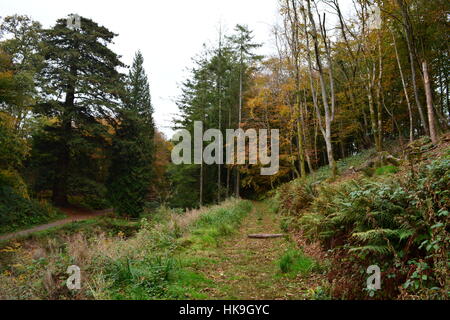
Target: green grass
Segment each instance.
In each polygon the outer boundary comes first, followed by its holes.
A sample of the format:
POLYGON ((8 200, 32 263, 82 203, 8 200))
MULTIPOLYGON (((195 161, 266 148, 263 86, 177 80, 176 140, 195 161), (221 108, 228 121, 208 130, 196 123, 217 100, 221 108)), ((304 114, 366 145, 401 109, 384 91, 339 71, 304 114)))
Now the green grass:
POLYGON ((281 273, 285 275, 291 276, 295 276, 299 274, 303 275, 307 275, 312 271, 315 266, 315 262, 311 258, 306 256, 300 251, 294 248, 288 248, 278 261, 278 265, 281 273))
POLYGON ((388 166, 383 166, 376 169, 375 172, 376 175, 380 175, 393 174, 397 173, 399 171, 398 167, 391 165, 386 165, 388 166))
MULTIPOLYGON (((159 250, 141 259, 126 258, 119 261, 111 261, 106 272, 106 277, 112 284, 107 290, 107 296, 113 299, 206 299, 207 295, 201 292, 203 288, 214 286, 211 280, 206 279, 202 274, 196 271, 199 265, 215 263, 215 261, 207 258, 197 258, 192 254, 197 250, 206 249, 210 247, 216 247, 222 239, 235 231, 244 217, 252 209, 251 201, 239 201, 235 205, 225 208, 215 207, 203 214, 187 228, 187 235, 181 238, 174 234, 165 232, 163 237, 150 234, 153 238, 154 246, 159 250)), ((179 230, 179 234, 183 234, 183 230, 179 230)))
MULTIPOLYGON (((340 174, 351 167, 357 167, 361 165, 370 158, 370 155, 374 153, 374 149, 369 149, 361 152, 357 154, 341 159, 336 162, 339 174, 340 174)), ((331 178, 331 171, 330 166, 326 165, 317 169, 313 174, 309 174, 306 178, 306 183, 309 184, 319 181, 322 181, 331 178)))
POLYGON ((191 249, 197 250, 212 246, 215 247, 219 245, 222 238, 231 235, 237 228, 242 220, 248 212, 250 212, 252 205, 250 201, 241 201, 234 207, 229 209, 219 208, 202 215, 191 227, 190 234, 184 241, 192 244, 191 249))

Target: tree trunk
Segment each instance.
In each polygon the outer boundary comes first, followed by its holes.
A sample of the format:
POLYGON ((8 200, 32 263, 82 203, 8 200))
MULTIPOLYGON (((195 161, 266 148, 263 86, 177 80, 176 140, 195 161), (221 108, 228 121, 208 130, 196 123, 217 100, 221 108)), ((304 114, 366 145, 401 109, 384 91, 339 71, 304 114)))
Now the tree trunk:
POLYGON ((61 127, 62 131, 63 141, 58 153, 58 157, 55 170, 55 176, 53 184, 52 197, 52 202, 57 205, 65 208, 68 204, 68 192, 67 188, 68 180, 69 165, 70 161, 70 152, 68 144, 68 141, 71 134, 71 119, 66 119, 61 127))
MULTIPOLYGON (((218 119, 219 131, 222 132, 222 107, 221 78, 222 74, 221 65, 221 59, 222 37, 222 33, 220 28, 219 37, 219 64, 217 82, 217 88, 219 101, 218 102, 218 119)), ((220 160, 217 164, 217 171, 218 169, 217 178, 217 200, 219 204, 221 201, 221 165, 220 160)), ((223 149, 222 149, 218 151, 220 152, 219 159, 223 159, 223 149)))
POLYGON ((410 124, 409 131, 409 141, 412 142, 413 140, 413 123, 412 110, 408 92, 400 60, 398 52, 394 34, 391 32, 393 39, 394 45, 394 49, 399 70, 402 84, 408 109, 409 121, 409 126, 410 124))
MULTIPOLYGON (((242 49, 241 50, 240 64, 239 85, 239 105, 238 126, 239 130, 241 128, 242 114, 242 69, 243 59, 242 54, 243 56, 242 49)), ((240 196, 240 177, 239 166, 236 166, 236 197, 239 198, 240 196)), ((239 153, 243 150, 238 150, 239 153)))
MULTIPOLYGON (((230 190, 231 186, 230 184, 231 172, 230 165, 227 165, 226 178, 226 195, 227 199, 229 197, 231 193, 230 190)), ((228 112, 228 128, 231 128, 231 107, 230 110, 228 112)))
POLYGON ((435 126, 435 120, 433 108, 433 103, 432 94, 428 69, 428 65, 425 59, 422 63, 423 70, 424 82, 426 97, 427 105, 427 109, 429 125, 430 136, 433 143, 437 143, 437 136, 435 126))
POLYGON ((407 45, 410 63, 411 71, 411 78, 413 86, 414 94, 415 99, 422 125, 424 128, 426 134, 429 134, 428 126, 424 116, 422 105, 420 101, 417 83, 416 79, 415 60, 414 54, 415 50, 413 38, 413 33, 411 24, 409 18, 406 5, 403 0, 396 0, 401 10, 407 45))
POLYGON ((199 197, 199 206, 202 207, 203 205, 203 160, 200 165, 200 179, 199 186, 200 184, 199 197))
POLYGON ((62 145, 59 151, 56 165, 55 176, 52 191, 52 200, 56 205, 63 206, 68 206, 68 192, 67 188, 68 182, 70 163, 70 152, 69 141, 71 140, 72 128, 72 110, 74 109, 75 101, 75 81, 77 74, 77 70, 75 66, 70 66, 70 72, 72 76, 68 83, 64 105, 65 109, 62 119, 61 132, 62 130, 62 145))
MULTIPOLYGON (((331 69, 330 67, 330 87, 332 100, 331 103, 332 107, 330 112, 330 110, 324 76, 324 71, 322 65, 319 48, 319 45, 317 37, 317 31, 314 19, 311 10, 310 0, 307 1, 308 7, 308 13, 312 29, 313 44, 315 53, 317 68, 318 68, 321 90, 322 98, 324 109, 325 123, 325 127, 322 131, 325 141, 327 150, 327 154, 329 165, 331 169, 334 178, 337 174, 337 168, 336 163, 333 156, 333 151, 331 139, 331 123, 334 116, 334 90, 331 69)), ((328 48, 326 46, 325 50, 327 54, 328 59, 330 59, 328 48)), ((324 42, 326 45, 327 41, 326 35, 323 34, 324 42)), ((319 111, 318 118, 320 115, 319 111)))
POLYGON ((382 56, 381 51, 381 36, 379 32, 378 35, 377 42, 378 50, 379 73, 378 75, 376 91, 377 103, 377 125, 378 133, 377 137, 379 149, 381 152, 383 148, 383 146, 382 117, 382 97, 383 93, 382 88, 383 66, 382 56))

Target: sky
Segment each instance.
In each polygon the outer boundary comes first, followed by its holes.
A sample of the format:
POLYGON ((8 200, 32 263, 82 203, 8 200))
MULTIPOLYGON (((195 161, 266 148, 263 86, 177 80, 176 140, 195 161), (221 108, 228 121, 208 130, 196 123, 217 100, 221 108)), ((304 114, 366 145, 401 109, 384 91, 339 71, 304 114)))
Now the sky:
POLYGON ((230 33, 236 24, 245 24, 254 31, 255 41, 264 44, 259 53, 267 55, 276 51, 271 30, 278 19, 278 0, 149 0, 145 1, 131 0, 71 0, 67 1, 35 0, 0 0, 0 17, 15 14, 25 14, 40 22, 45 27, 52 27, 57 19, 75 13, 93 20, 118 34, 112 49, 121 56, 124 63, 130 66, 136 50, 141 50, 144 57, 144 66, 149 76, 152 101, 155 111, 154 117, 159 130, 170 138, 173 133, 170 122, 178 110, 175 101, 180 92, 180 85, 189 75, 188 69, 193 66, 192 59, 203 50, 201 45, 214 43, 218 37, 219 26, 222 25, 223 33, 230 33))

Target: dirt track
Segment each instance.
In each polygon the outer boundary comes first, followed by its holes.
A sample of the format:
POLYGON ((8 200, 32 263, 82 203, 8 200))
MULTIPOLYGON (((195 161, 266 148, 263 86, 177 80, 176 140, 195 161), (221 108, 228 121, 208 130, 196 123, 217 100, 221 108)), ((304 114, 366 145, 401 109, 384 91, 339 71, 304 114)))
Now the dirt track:
POLYGON ((64 225, 72 222, 90 219, 96 217, 101 216, 107 213, 112 211, 112 209, 108 209, 96 211, 83 211, 75 209, 60 209, 69 217, 46 224, 40 225, 27 229, 11 233, 0 235, 0 241, 7 240, 30 234, 32 233, 49 229, 53 227, 64 225))

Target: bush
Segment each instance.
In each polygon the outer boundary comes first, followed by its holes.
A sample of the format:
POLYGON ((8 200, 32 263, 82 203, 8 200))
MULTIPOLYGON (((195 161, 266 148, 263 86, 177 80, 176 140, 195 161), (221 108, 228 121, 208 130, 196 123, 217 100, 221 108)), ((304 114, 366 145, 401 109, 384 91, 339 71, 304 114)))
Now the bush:
POLYGON ((90 179, 81 177, 71 177, 69 180, 69 190, 70 194, 68 198, 70 204, 76 206, 86 209, 91 210, 99 210, 109 208, 110 204, 107 199, 107 191, 106 187, 102 184, 90 179))
POLYGON ((277 209, 280 213, 285 214, 296 214, 310 205, 314 199, 316 192, 314 185, 315 184, 307 183, 302 179, 297 179, 283 185, 277 190, 277 195, 276 195, 279 206, 277 209))
MULTIPOLYGON (((383 180, 373 181, 364 179, 351 181, 336 187, 322 187, 319 196, 313 200, 310 213, 303 215, 300 219, 302 228, 311 239, 319 239, 325 247, 335 251, 335 270, 344 268, 342 254, 360 266, 360 272, 364 273, 367 266, 371 264, 378 264, 385 275, 383 289, 376 294, 380 297, 407 297, 411 295, 419 295, 424 298, 446 298, 447 264, 450 239, 449 234, 448 215, 450 204, 450 156, 421 167, 418 174, 409 174, 406 178, 402 179, 388 177, 383 180)), ((360 290, 350 287, 347 291, 360 290)))
POLYGON ((62 213, 45 202, 41 203, 33 199, 28 199, 23 197, 12 188, 8 186, 0 186, 0 233, 12 232, 27 227, 34 225, 46 223, 52 220, 64 217, 62 213))

